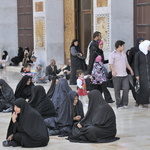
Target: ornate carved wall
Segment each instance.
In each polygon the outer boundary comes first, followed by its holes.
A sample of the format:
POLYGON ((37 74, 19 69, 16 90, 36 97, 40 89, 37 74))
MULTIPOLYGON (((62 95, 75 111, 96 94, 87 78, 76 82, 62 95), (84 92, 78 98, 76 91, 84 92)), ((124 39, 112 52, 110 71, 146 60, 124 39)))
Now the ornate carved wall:
POLYGON ((65 58, 66 60, 70 58, 70 51, 69 51, 72 40, 75 38, 75 13, 74 8, 75 10, 75 5, 74 0, 64 0, 64 42, 65 58))
POLYGON ((44 48, 45 46, 45 22, 44 17, 40 17, 42 18, 35 18, 35 36, 36 34, 35 38, 36 44, 35 42, 35 47, 38 48, 44 48))
POLYGON ((100 15, 96 15, 96 31, 100 31, 102 34, 102 39, 104 43, 104 45, 103 49, 105 50, 109 49, 109 14, 98 14, 100 15))

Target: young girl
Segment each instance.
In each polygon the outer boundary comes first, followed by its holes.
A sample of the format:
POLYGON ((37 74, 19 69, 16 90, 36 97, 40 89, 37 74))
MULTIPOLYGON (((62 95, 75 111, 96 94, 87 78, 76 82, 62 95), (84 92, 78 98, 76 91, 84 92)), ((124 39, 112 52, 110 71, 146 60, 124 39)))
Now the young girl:
POLYGON ((97 86, 97 90, 98 88, 102 93, 102 90, 100 85, 105 81, 106 81, 106 78, 104 70, 104 66, 102 62, 102 57, 99 55, 98 55, 95 60, 94 65, 93 63, 92 77, 93 77, 92 82, 94 88, 95 86, 94 90, 97 86))
POLYGON ((82 70, 77 70, 77 78, 78 76, 77 82, 77 86, 78 90, 79 100, 82 100, 80 101, 84 104, 82 105, 87 105, 86 102, 87 97, 87 93, 85 79, 92 77, 89 75, 84 76, 84 71, 82 70))

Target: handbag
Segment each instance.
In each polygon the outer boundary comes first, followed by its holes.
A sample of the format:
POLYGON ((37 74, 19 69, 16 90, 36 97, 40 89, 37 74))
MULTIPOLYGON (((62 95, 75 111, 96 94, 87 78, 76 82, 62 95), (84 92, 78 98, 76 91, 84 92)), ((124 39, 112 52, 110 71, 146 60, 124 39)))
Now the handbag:
POLYGON ((135 92, 138 93, 140 92, 140 85, 139 80, 136 80, 135 88, 135 92))

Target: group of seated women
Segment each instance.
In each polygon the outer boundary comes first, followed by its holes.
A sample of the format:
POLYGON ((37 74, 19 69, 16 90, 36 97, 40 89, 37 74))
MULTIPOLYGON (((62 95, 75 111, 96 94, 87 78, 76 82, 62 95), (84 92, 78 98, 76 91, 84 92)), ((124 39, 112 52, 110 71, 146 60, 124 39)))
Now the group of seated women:
MULTIPOLYGON (((52 82, 51 87, 46 94, 44 87, 39 85, 35 86, 32 82, 31 77, 27 76, 23 76, 16 88, 15 95, 11 90, 13 96, 9 104, 13 106, 12 114, 10 123, 8 128, 6 140, 3 142, 3 146, 8 146, 37 147, 46 146, 49 140, 49 136, 58 135, 59 137, 68 136, 68 140, 72 142, 87 142, 96 143, 111 142, 120 139, 115 137, 117 131, 116 128, 116 120, 114 112, 112 108, 103 99, 101 94, 98 90, 94 90, 89 93, 89 104, 87 112, 84 117, 82 102, 78 99, 78 94, 70 88, 66 79, 62 78, 59 79, 55 78, 52 82)), ((3 84, 0 89, 2 94, 3 84)))

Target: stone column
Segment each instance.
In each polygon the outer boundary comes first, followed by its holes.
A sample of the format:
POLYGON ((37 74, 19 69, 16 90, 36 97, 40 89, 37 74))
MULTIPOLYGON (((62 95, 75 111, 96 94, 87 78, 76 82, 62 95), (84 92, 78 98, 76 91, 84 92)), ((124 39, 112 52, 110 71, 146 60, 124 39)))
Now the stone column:
POLYGON ((18 35, 17 18, 17 0, 13 0, 13 3, 12 0, 2 0, 0 4, 0 58, 2 54, 3 49, 4 50, 8 51, 10 57, 17 55, 18 51, 18 35))
POLYGON ((51 59, 55 59, 57 64, 57 65, 65 63, 64 62, 64 25, 63 6, 63 1, 61 0, 33 0, 33 4, 34 26, 34 46, 35 54, 43 65, 45 66, 48 65, 51 59))

